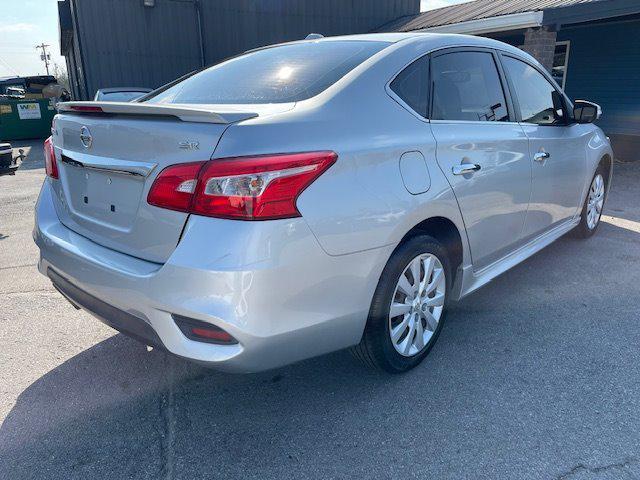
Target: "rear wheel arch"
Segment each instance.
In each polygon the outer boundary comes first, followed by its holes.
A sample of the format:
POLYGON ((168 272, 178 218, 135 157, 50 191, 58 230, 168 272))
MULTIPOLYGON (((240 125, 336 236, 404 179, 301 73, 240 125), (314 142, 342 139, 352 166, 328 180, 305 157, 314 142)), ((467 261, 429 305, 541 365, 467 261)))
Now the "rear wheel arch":
POLYGON ((451 284, 454 283, 458 268, 462 265, 464 256, 464 246, 461 233, 455 223, 446 217, 439 216, 435 216, 422 221, 410 229, 401 240, 400 244, 418 235, 429 235, 438 241, 447 251, 451 265, 452 275, 451 284))

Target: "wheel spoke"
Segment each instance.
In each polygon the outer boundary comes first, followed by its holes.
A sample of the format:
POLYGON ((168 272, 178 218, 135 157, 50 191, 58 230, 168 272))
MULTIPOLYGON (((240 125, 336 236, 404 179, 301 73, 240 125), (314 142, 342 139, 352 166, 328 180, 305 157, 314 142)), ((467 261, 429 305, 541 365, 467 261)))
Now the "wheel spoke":
POLYGON ((436 293, 433 297, 429 297, 424 300, 423 305, 425 305, 428 307, 439 307, 444 305, 444 301, 445 297, 444 293, 436 293))
POLYGON ((438 268, 440 269, 435 269, 433 273, 433 278, 429 284, 426 289, 426 293, 429 294, 434 290, 436 289, 444 273, 442 268, 438 268))
POLYGON ((422 319, 418 319, 416 323, 416 332, 415 336, 414 345, 418 351, 422 350, 423 347, 424 349, 424 331, 422 323, 422 319))
POLYGON ((406 277, 407 276, 403 273, 400 277, 398 284, 398 289, 408 297, 406 298, 413 299, 415 296, 415 294, 413 286, 411 285, 406 277))
POLYGON ((411 304, 401 303, 395 302, 391 304, 390 313, 390 318, 393 318, 401 315, 406 314, 410 311, 412 307, 411 304))
POLYGON ((399 346, 401 351, 406 355, 409 355, 410 349, 413 344, 413 340, 415 332, 415 322, 409 323, 409 330, 406 336, 402 342, 399 346))
POLYGON ((424 268, 425 274, 424 272, 423 283, 423 288, 429 284, 429 281, 434 270, 435 264, 435 258, 431 256, 423 260, 424 268))
POLYGON ((413 284, 414 291, 417 291, 419 287, 421 279, 420 278, 420 273, 421 261, 419 257, 417 257, 411 262, 410 267, 413 279, 413 284))
POLYGON ((435 332, 436 328, 437 328, 438 322, 434 317, 429 311, 425 311, 427 312, 423 312, 423 316, 426 320, 428 329, 434 332, 435 332))
POLYGON ((402 334, 406 331, 409 321, 409 317, 410 316, 406 315, 401 323, 399 324, 391 330, 391 337, 393 344, 397 344, 398 340, 402 337, 402 334))

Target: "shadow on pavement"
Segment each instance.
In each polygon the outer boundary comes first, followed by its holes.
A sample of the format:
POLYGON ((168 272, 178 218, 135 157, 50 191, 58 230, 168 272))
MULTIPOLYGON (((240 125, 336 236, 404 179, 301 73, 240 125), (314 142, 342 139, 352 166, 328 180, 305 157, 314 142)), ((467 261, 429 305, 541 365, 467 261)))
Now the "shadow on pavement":
POLYGON ((224 471, 224 463, 233 467, 241 457, 263 455, 266 450, 292 456, 299 448, 314 448, 312 429, 358 414, 360 409, 377 390, 393 388, 400 377, 391 377, 368 371, 355 362, 346 351, 274 371, 250 375, 228 375, 204 368, 158 352, 149 353, 138 343, 118 334, 82 352, 40 378, 22 393, 0 429, 0 457, 5 459, 4 467, 0 466, 0 478, 38 478, 38 473, 55 472, 63 478, 110 478, 161 478, 175 466, 175 450, 204 449, 197 456, 204 455, 201 468, 224 471), (342 413, 329 419, 324 415, 340 404, 342 413), (7 477, 3 477, 3 468, 8 468, 7 477))

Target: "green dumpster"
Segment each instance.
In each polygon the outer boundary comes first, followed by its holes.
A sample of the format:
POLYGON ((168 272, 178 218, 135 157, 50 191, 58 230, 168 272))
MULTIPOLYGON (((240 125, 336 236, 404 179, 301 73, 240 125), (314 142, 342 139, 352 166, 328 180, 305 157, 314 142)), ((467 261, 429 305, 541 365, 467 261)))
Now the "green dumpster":
POLYGON ((8 97, 0 97, 0 140, 14 140, 44 138, 50 136, 52 118, 56 114, 56 110, 51 99, 46 98, 42 99, 19 99, 8 97))

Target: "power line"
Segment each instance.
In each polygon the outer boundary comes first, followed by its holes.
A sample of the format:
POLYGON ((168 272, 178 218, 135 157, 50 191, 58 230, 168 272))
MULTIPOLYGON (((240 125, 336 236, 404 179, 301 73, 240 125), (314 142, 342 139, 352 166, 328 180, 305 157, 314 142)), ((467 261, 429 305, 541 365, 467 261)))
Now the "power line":
POLYGON ((41 58, 41 60, 43 60, 45 64, 47 75, 49 75, 49 67, 50 55, 51 54, 47 53, 46 48, 50 46, 50 45, 42 43, 43 44, 37 45, 34 47, 37 49, 42 49, 41 58))

